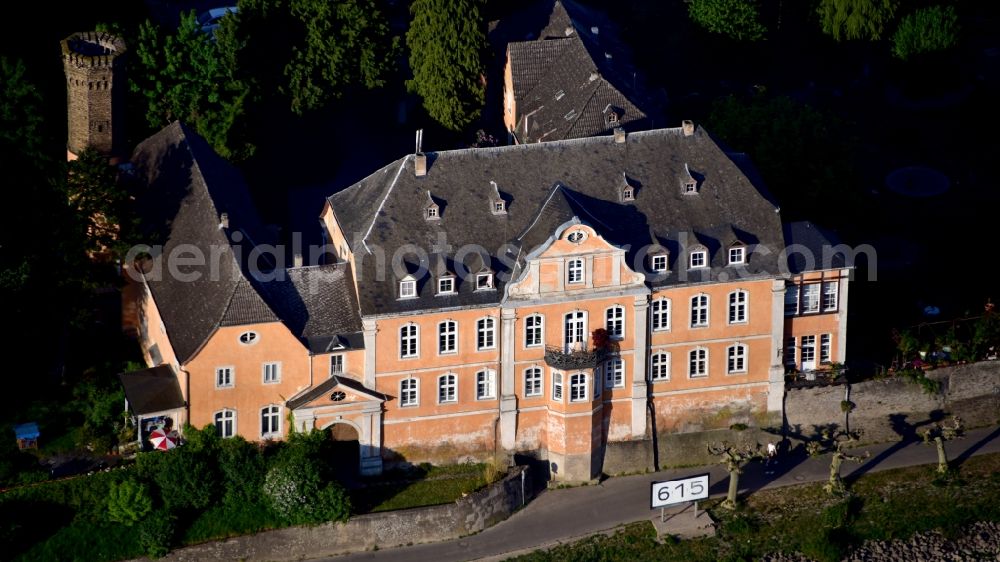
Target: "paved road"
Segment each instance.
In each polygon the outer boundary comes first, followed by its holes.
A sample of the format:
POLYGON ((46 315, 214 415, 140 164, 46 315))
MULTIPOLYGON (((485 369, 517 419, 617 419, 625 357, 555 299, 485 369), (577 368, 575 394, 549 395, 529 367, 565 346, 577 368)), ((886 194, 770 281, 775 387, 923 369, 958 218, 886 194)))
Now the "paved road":
MULTIPOLYGON (((480 559, 503 560, 508 554, 531 550, 607 530, 622 524, 652 518, 649 506, 650 481, 709 472, 712 496, 725 495, 729 480, 721 466, 716 466, 662 471, 658 473, 608 479, 599 485, 545 491, 525 508, 505 521, 476 535, 456 540, 360 553, 326 559, 338 562, 368 561, 419 562, 425 561, 444 562, 480 559)), ((765 475, 759 463, 749 465, 740 480, 741 492, 826 480, 828 476, 829 458, 813 459, 803 456, 781 458, 774 475, 765 475)), ((844 476, 858 476, 866 472, 937 462, 935 449, 918 442, 879 445, 858 449, 871 452, 871 457, 862 465, 844 464, 844 476)), ((968 432, 964 440, 947 443, 950 457, 959 462, 975 454, 1000 452, 1000 428, 986 428, 968 432)))

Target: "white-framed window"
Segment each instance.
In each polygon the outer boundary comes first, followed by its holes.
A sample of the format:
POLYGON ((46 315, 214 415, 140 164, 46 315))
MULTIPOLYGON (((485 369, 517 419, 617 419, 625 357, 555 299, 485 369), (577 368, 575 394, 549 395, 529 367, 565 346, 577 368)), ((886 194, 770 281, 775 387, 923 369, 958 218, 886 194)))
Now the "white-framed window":
POLYGON ((400 328, 400 358, 412 358, 418 356, 419 331, 417 324, 406 324, 400 328))
POLYGON ((800 349, 801 359, 802 364, 815 363, 816 341, 816 335, 806 335, 800 337, 801 343, 800 349))
MULTIPOLYGON (((240 334, 238 341, 243 345, 251 345, 256 344, 259 340, 259 336, 257 332, 252 331, 248 331, 240 334)), ((161 332, 166 333, 161 321, 161 332)))
POLYGON ((479 273, 476 277, 476 290, 489 290, 493 288, 493 273, 479 273))
POLYGON ((452 320, 448 320, 438 323, 439 354, 449 354, 457 352, 457 322, 452 320))
POLYGON ((743 373, 747 371, 747 346, 742 344, 735 344, 727 348, 727 373, 743 373))
POLYGON ((650 370, 650 378, 654 381, 666 381, 670 380, 670 352, 659 352, 653 354, 651 357, 650 370))
POLYGON ((505 205, 505 201, 501 200, 495 200, 493 203, 493 214, 506 214, 505 205))
POLYGON ((438 377, 438 403, 449 403, 457 401, 457 379, 456 375, 448 373, 438 377))
POLYGON ((729 303, 728 320, 729 324, 747 323, 747 312, 748 292, 741 290, 729 293, 729 303))
POLYGON ((689 377, 693 378, 702 377, 706 377, 708 374, 708 351, 704 348, 697 348, 689 351, 689 377))
POLYGON ((796 337, 791 337, 785 338, 784 357, 784 365, 793 367, 797 365, 796 356, 797 349, 796 344, 796 337))
POLYGON ((264 384, 270 384, 279 383, 281 379, 281 362, 269 362, 262 365, 262 379, 264 384))
POLYGON ((830 363, 832 359, 832 334, 822 334, 820 337, 820 363, 830 363))
POLYGON ((835 311, 838 309, 838 293, 839 287, 838 282, 834 281, 834 282, 823 282, 822 306, 822 310, 826 312, 835 311))
POLYGON ((689 266, 691 269, 698 268, 707 267, 707 251, 703 250, 695 250, 690 253, 690 257, 689 266))
POLYGON ((692 194, 697 193, 697 185, 696 181, 692 180, 684 181, 683 190, 684 194, 692 194))
POLYGON ((606 309, 606 330, 609 336, 615 338, 620 339, 624 337, 624 308, 620 306, 616 305, 606 309))
POLYGON ((279 437, 281 436, 281 429, 280 425, 281 417, 281 408, 277 405, 268 405, 261 409, 261 437, 265 439, 279 437))
POLYGON ((729 249, 728 263, 732 265, 745 263, 745 247, 741 246, 734 246, 729 249))
POLYGON ((543 375, 541 367, 531 367, 524 370, 524 393, 525 397, 532 397, 541 396, 543 391, 543 375))
POLYGON ((651 311, 651 326, 653 331, 668 331, 671 327, 671 300, 664 298, 660 298, 652 301, 650 309, 651 311))
MULTIPOLYGON (((635 199, 634 194, 634 189, 630 186, 623 188, 622 193, 622 201, 626 202, 628 201, 632 201, 635 199)), ((615 123, 617 123, 617 115, 613 113, 609 115, 609 119, 615 123)))
POLYGON ((216 388, 232 388, 235 384, 235 367, 230 366, 216 367, 216 388))
POLYGON ((495 319, 488 317, 477 320, 477 350, 486 350, 495 348, 495 319))
POLYGON ((439 218, 438 215, 439 210, 437 206, 430 206, 426 208, 426 214, 425 216, 427 220, 433 220, 439 218))
POLYGON ((557 401, 561 402, 563 399, 563 374, 560 372, 552 372, 552 392, 551 396, 553 401, 557 401))
POLYGON ((525 347, 533 347, 543 345, 543 324, 544 320, 542 315, 538 314, 533 314, 525 317, 525 347))
POLYGON ((416 298, 416 281, 412 279, 405 279, 399 282, 399 299, 412 298, 416 298))
POLYGON ((496 398, 496 381, 495 370, 487 369, 476 373, 476 396, 477 400, 488 400, 496 398))
POLYGON ((806 314, 819 312, 820 308, 820 297, 821 283, 810 283, 802 286, 801 307, 801 313, 806 314))
POLYGON ((437 293, 440 295, 449 294, 455 293, 455 278, 451 276, 446 276, 438 279, 438 289, 437 293))
POLYGON ((605 362, 603 369, 605 377, 605 386, 608 388, 620 388, 624 386, 624 361, 620 358, 612 358, 605 362))
POLYGON ((661 273, 667 271, 668 265, 668 256, 665 254, 656 254, 651 257, 651 265, 652 271, 661 273))
POLYGON ((341 354, 335 354, 330 356, 330 375, 339 375, 345 373, 344 364, 344 356, 341 354))
POLYGON ((588 400, 588 388, 587 375, 583 373, 575 373, 570 376, 570 402, 582 402, 588 400))
POLYGON ((419 398, 419 380, 411 377, 400 380, 400 406, 402 407, 417 406, 419 398))
POLYGON ((586 314, 582 311, 576 311, 565 314, 564 331, 564 341, 568 350, 572 350, 572 348, 584 342, 586 338, 586 314))
POLYGON ((690 324, 692 328, 699 327, 705 327, 709 325, 709 295, 701 294, 691 298, 691 318, 690 324))
POLYGON ((797 285, 791 284, 786 286, 784 304, 785 316, 793 316, 798 314, 799 306, 799 286, 797 285))
POLYGON ((225 409, 214 413, 214 419, 215 427, 218 435, 223 438, 230 438, 236 436, 237 426, 236 411, 231 409, 225 409))
POLYGON ((568 259, 567 266, 567 283, 571 284, 583 283, 584 259, 568 259))

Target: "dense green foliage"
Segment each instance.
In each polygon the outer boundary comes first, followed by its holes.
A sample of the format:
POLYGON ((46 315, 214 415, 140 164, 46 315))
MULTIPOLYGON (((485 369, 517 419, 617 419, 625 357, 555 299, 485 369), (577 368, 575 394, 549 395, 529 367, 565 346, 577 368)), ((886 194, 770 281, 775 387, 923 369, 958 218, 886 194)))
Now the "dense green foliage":
POLYGON ((758 94, 748 99, 731 96, 715 101, 708 120, 708 129, 734 149, 747 152, 770 189, 782 204, 782 217, 786 220, 806 219, 820 221, 842 208, 849 208, 855 195, 856 183, 854 164, 853 142, 846 126, 836 116, 822 112, 786 97, 774 97, 758 94))
POLYGON ((916 55, 924 53, 947 50, 956 44, 960 29, 957 14, 953 6, 933 6, 926 8, 921 8, 903 18, 892 37, 894 55, 903 60, 908 60, 916 55))
POLYGON ((486 47, 483 22, 480 13, 480 2, 476 0, 415 0, 411 6, 412 19, 406 38, 413 79, 407 83, 409 89, 422 97, 424 107, 430 116, 446 128, 459 131, 479 117, 485 98, 483 51, 486 47))
POLYGON ((836 41, 861 39, 870 40, 876 40, 880 39, 884 30, 893 19, 899 4, 898 0, 820 0, 817 11, 819 15, 823 32, 832 36, 836 41))
POLYGON ((118 180, 117 168, 109 165, 108 159, 89 147, 79 155, 78 159, 69 163, 65 187, 66 196, 71 208, 79 218, 81 230, 80 237, 87 242, 86 250, 91 253, 109 251, 114 255, 123 255, 127 250, 135 222, 130 206, 129 194, 118 180))
POLYGON ((166 31, 148 21, 141 25, 130 74, 133 78, 132 89, 146 100, 146 118, 150 126, 157 129, 175 120, 182 120, 192 127, 211 144, 214 149, 225 158, 239 160, 251 155, 254 147, 247 141, 244 116, 250 92, 249 86, 237 77, 235 51, 239 45, 234 36, 234 23, 226 16, 213 36, 203 33, 193 11, 182 15, 179 27, 173 32, 166 31))
POLYGON ((369 89, 384 86, 398 48, 398 37, 391 37, 387 21, 373 0, 240 0, 237 18, 237 36, 242 49, 239 59, 241 72, 260 87, 262 96, 274 90, 287 97, 290 108, 296 114, 319 108, 334 98, 340 98, 350 87, 361 86, 369 89))
POLYGON ((533 562, 565 560, 715 562, 721 560, 759 560, 774 552, 790 553, 798 552, 813 560, 827 562, 840 561, 865 540, 883 540, 909 537, 912 533, 938 529, 953 533, 976 521, 996 521, 1000 516, 1000 505, 995 501, 1000 489, 1000 454, 970 458, 962 467, 963 478, 942 483, 931 467, 923 466, 867 474, 854 483, 852 495, 846 498, 833 498, 825 493, 819 483, 754 492, 743 509, 733 512, 719 508, 716 499, 704 503, 719 523, 716 537, 681 541, 671 540, 659 541, 652 526, 647 521, 630 525, 611 535, 597 535, 584 540, 515 558, 520 562, 533 562))
POLYGON ((759 3, 755 0, 691 0, 688 4, 688 14, 693 21, 710 32, 724 35, 738 41, 755 41, 764 39, 767 29, 761 22, 759 3))
POLYGON ((143 484, 131 479, 112 484, 109 491, 108 500, 108 516, 111 521, 121 523, 127 526, 131 526, 145 519, 148 514, 152 511, 153 503, 147 487, 143 484))

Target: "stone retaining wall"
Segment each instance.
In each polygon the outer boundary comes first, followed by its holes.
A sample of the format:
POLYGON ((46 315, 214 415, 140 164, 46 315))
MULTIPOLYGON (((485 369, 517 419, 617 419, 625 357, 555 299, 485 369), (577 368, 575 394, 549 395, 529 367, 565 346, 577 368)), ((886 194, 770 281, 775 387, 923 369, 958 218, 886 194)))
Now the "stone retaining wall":
POLYGON ((533 491, 529 470, 525 467, 517 467, 503 480, 450 504, 428 507, 355 516, 343 523, 331 523, 308 527, 292 527, 202 544, 175 550, 161 560, 180 561, 225 560, 261 560, 286 561, 325 557, 354 552, 412 544, 449 540, 476 533, 505 519, 531 499, 533 491))

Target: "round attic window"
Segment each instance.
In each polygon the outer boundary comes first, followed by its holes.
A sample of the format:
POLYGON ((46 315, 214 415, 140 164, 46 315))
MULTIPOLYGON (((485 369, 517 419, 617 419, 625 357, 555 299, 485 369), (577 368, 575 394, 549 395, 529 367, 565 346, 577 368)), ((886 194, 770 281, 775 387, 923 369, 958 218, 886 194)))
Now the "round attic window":
POLYGON ((578 244, 582 242, 586 237, 586 233, 581 230, 577 230, 568 234, 567 239, 570 243, 578 244))
POLYGON ((239 342, 244 345, 251 345, 256 343, 259 339, 257 332, 249 331, 242 333, 239 337, 239 342))
POLYGON ((336 391, 331 394, 330 399, 335 402, 343 401, 346 397, 345 393, 341 391, 336 391))

